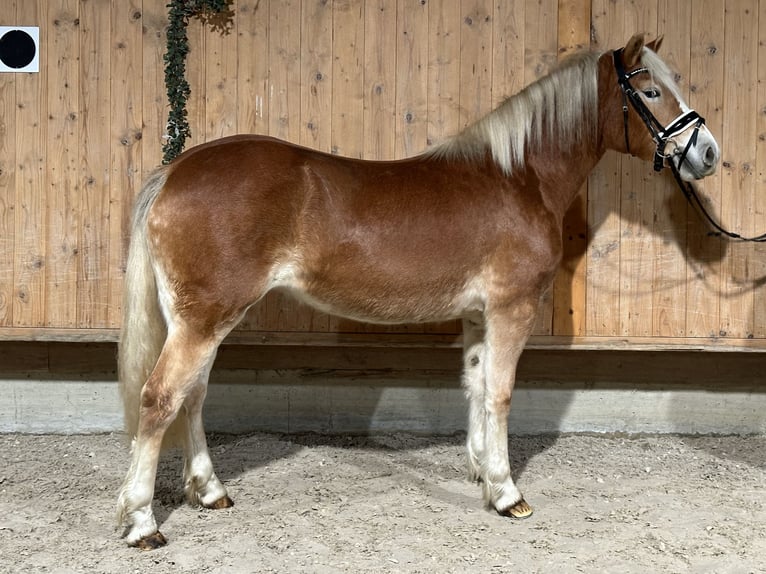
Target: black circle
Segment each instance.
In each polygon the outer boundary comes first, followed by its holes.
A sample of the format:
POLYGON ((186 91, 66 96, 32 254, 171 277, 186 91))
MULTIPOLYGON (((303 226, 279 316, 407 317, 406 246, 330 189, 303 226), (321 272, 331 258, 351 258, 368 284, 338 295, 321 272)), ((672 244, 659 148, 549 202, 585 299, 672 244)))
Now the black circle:
POLYGON ((11 68, 18 69, 23 68, 31 63, 35 57, 36 49, 35 43, 33 39, 27 32, 20 30, 12 30, 4 34, 0 40, 0 62, 11 68))

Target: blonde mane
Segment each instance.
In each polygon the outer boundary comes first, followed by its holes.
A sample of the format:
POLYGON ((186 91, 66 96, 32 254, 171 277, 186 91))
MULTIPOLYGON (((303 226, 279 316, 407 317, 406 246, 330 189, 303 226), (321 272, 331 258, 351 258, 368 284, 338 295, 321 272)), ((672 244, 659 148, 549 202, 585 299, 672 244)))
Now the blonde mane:
MULTIPOLYGON (((428 153, 431 157, 482 161, 490 152, 497 165, 507 174, 511 174, 514 168, 523 167, 526 150, 538 150, 544 136, 558 143, 561 149, 567 149, 583 141, 593 140, 597 137, 598 121, 598 63, 601 53, 584 51, 566 58, 553 71, 507 99, 494 110, 452 138, 432 148, 428 153)), ((659 82, 670 87, 676 97, 680 97, 671 72, 657 55, 645 48, 642 54, 642 63, 659 82)))

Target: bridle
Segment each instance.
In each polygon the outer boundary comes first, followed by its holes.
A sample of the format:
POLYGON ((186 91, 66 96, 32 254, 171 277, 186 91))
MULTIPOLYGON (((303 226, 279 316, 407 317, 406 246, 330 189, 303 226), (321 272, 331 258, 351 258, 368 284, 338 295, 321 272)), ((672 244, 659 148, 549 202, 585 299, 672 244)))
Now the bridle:
POLYGON ((696 207, 715 230, 711 235, 723 235, 732 239, 755 242, 766 242, 766 233, 752 237, 745 237, 725 229, 713 219, 700 199, 693 185, 682 179, 677 166, 682 165, 691 147, 696 144, 700 128, 705 124, 705 120, 694 110, 685 111, 667 126, 663 126, 651 112, 631 84, 630 79, 638 74, 650 72, 646 67, 640 67, 627 72, 623 64, 623 48, 613 51, 613 59, 618 82, 623 96, 623 111, 624 131, 626 150, 630 154, 630 146, 628 128, 629 102, 644 123, 656 145, 653 165, 655 171, 660 172, 667 162, 679 187, 689 203, 696 207), (690 128, 694 130, 681 153, 677 154, 675 150, 670 154, 665 151, 669 141, 690 128), (672 159, 674 155, 680 155, 677 164, 672 159))

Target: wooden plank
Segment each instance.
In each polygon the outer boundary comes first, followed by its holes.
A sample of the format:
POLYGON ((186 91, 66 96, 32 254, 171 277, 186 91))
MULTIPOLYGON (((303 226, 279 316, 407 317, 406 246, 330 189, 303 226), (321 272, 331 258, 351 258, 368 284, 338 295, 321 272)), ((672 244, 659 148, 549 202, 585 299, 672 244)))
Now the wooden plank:
MULTIPOLYGON (((429 32, 428 91, 428 145, 442 141, 460 131, 465 120, 461 121, 460 105, 461 71, 462 64, 461 55, 461 39, 462 17, 460 3, 454 2, 429 3, 429 32)), ((478 117, 472 117, 469 121, 475 121, 478 117)))
MULTIPOLYGON (((168 24, 168 13, 165 0, 143 0, 142 21, 143 30, 142 71, 143 100, 142 161, 142 181, 161 163, 163 158, 162 147, 164 141, 162 136, 165 132, 168 117, 169 107, 165 86, 164 55, 167 50, 166 28, 168 24)), ((197 55, 196 53, 188 59, 193 60, 197 55)))
MULTIPOLYGON (((552 334, 562 336, 582 336, 585 331, 586 303, 586 259, 585 255, 587 248, 587 181, 564 217, 562 242, 563 246, 562 265, 554 280, 552 296, 553 303, 552 334)), ((558 50, 559 60, 574 52, 589 48, 590 42, 591 0, 558 0, 558 50)))
MULTIPOLYGON (((16 190, 17 165, 16 142, 16 92, 15 73, 0 74, 0 326, 8 326, 13 324, 14 271, 16 190)), ((17 0, 8 0, 5 4, 8 16, 16 18, 17 0)))
POLYGON ((492 60, 492 91, 493 107, 497 106, 507 98, 521 90, 524 86, 524 52, 523 48, 526 36, 525 15, 526 2, 495 2, 494 16, 492 60))
MULTIPOLYGON (((189 83, 191 92, 186 105, 188 122, 191 133, 185 144, 185 149, 198 145, 207 141, 207 84, 206 80, 207 60, 207 45, 208 31, 203 23, 198 19, 192 19, 187 27, 187 33, 189 44, 189 54, 186 61, 186 78, 189 83)), ((162 2, 164 0, 151 0, 162 2)))
POLYGON ((407 157, 421 152, 427 147, 427 138, 428 92, 427 88, 428 40, 428 4, 409 0, 397 0, 397 35, 396 56, 397 64, 396 89, 396 133, 395 154, 397 158, 407 157))
POLYGON ((396 151, 395 141, 396 129, 395 113, 396 107, 396 59, 390 56, 396 53, 397 35, 390 32, 397 29, 397 9, 395 3, 388 0, 376 0, 366 2, 364 31, 365 37, 364 52, 365 70, 364 145, 363 155, 367 159, 379 160, 394 159, 396 151))
POLYGON ((270 61, 269 128, 270 135, 298 143, 300 138, 301 77, 300 54, 301 0, 283 0, 270 3, 270 48, 269 57, 270 61))
POLYGON ((79 50, 78 31, 79 23, 78 2, 74 0, 50 0, 48 4, 49 46, 46 63, 49 86, 47 95, 48 119, 48 158, 46 164, 46 210, 48 255, 47 260, 45 300, 45 321, 48 326, 61 327, 74 327, 76 322, 77 280, 79 247, 80 209, 78 171, 79 120, 78 116, 79 50))
POLYGON ((195 25, 202 26, 205 36, 205 51, 206 55, 204 79, 205 83, 205 137, 207 141, 238 133, 237 124, 237 83, 238 59, 236 19, 227 20, 219 18, 212 23, 196 22, 195 25))
MULTIPOLYGON (((722 145, 722 173, 723 187, 721 219, 724 226, 745 236, 754 232, 753 198, 757 191, 755 186, 756 134, 756 122, 752 120, 757 112, 757 91, 758 67, 755 59, 758 54, 758 4, 756 0, 742 0, 727 4, 725 14, 725 42, 726 64, 724 68, 724 101, 722 145)), ((731 337, 747 337, 753 335, 753 282, 752 271, 753 247, 749 244, 732 242, 727 244, 728 252, 723 262, 721 293, 721 324, 720 331, 731 337)))
POLYGON ((268 108, 267 103, 269 71, 269 0, 243 0, 237 2, 235 14, 237 21, 237 44, 238 50, 237 67, 237 123, 240 133, 268 133, 268 108))
MULTIPOLYGON (((620 185, 623 159, 617 152, 609 151, 592 172, 588 181, 587 221, 588 225, 588 250, 586 256, 586 299, 585 336, 613 336, 619 333, 619 312, 620 304, 619 271, 621 247, 619 208, 620 204, 620 185)), ((617 3, 606 0, 594 0, 592 4, 593 33, 594 47, 602 51, 618 48, 625 43, 624 0, 617 3)))
POLYGON ((460 63, 458 77, 460 124, 461 129, 476 121, 492 110, 493 106, 491 90, 485 88, 491 84, 492 72, 492 28, 493 2, 489 0, 462 0, 460 16, 462 22, 460 26, 460 50, 457 55, 460 63))
MULTIPOLYGON (((753 199, 753 213, 754 219, 753 234, 760 234, 766 231, 766 200, 762 192, 766 183, 766 2, 759 2, 758 9, 758 54, 757 109, 753 110, 757 135, 756 144, 756 170, 755 195, 753 199)), ((760 243, 753 245, 753 258, 752 263, 754 283, 753 302, 753 336, 762 338, 766 335, 766 290, 763 286, 766 275, 766 245, 760 243)))
MULTIPOLYGON (((622 160, 622 192, 620 206, 621 224, 621 255, 619 271, 620 299, 620 334, 624 336, 648 336, 652 334, 652 302, 655 243, 653 234, 655 174, 651 164, 637 158, 629 157, 622 160)), ((625 4, 625 32, 647 33, 650 37, 657 37, 657 0, 643 1, 628 0, 625 4)))
POLYGON ((333 48, 332 71, 332 98, 331 115, 332 119, 331 148, 332 153, 344 156, 360 158, 364 156, 364 132, 363 127, 364 111, 364 64, 363 57, 365 50, 364 24, 365 20, 365 3, 352 0, 336 0, 332 5, 333 17, 332 28, 333 48))
POLYGON ((332 103, 335 96, 333 77, 333 4, 317 0, 305 0, 302 7, 301 48, 300 64, 301 76, 300 143, 305 146, 327 152, 331 151, 331 143, 333 130, 332 103))
MULTIPOLYGON (((282 345, 304 347, 346 346, 372 348, 460 348, 462 344, 461 336, 454 334, 422 333, 398 333, 288 332, 271 331, 249 332, 233 331, 223 345, 244 345, 261 346, 282 345)), ((544 335, 531 337, 526 348, 540 351, 563 350, 586 351, 590 350, 617 351, 684 351, 766 353, 766 340, 751 338, 745 339, 718 337, 685 337, 681 338, 635 337, 577 337, 544 335)), ((30 327, 0 327, 0 341, 39 341, 82 343, 95 343, 118 342, 119 329, 61 329, 30 327)))
POLYGON ((110 150, 110 129, 111 97, 109 89, 110 67, 110 7, 107 3, 85 2, 80 4, 80 63, 79 96, 82 113, 80 119, 80 153, 79 178, 81 207, 79 237, 79 263, 77 273, 77 310, 76 327, 108 327, 109 227, 110 150))
MULTIPOLYGON (((47 74, 43 73, 21 73, 15 75, 17 105, 16 120, 16 149, 17 165, 15 215, 14 272, 13 325, 23 327, 42 327, 45 322, 44 292, 46 267, 45 216, 46 179, 47 131, 47 74)), ((47 3, 43 0, 26 0, 17 4, 17 20, 40 26, 40 62, 47 61, 48 26, 42 24, 47 21, 47 3)))
MULTIPOLYGON (((724 4, 718 0, 701 0, 693 2, 691 18, 690 106, 697 110, 706 120, 706 124, 720 144, 723 132, 724 82, 724 23, 725 19, 724 4)), ((687 235, 687 303, 686 336, 718 336, 720 332, 720 305, 721 263, 724 253, 722 242, 708 236, 710 227, 695 210, 689 208, 687 235)), ((717 172, 696 185, 700 195, 708 201, 708 207, 713 214, 720 216, 722 178, 720 165, 717 172)))
POLYGON ((530 84, 548 73, 555 65, 557 61, 558 35, 558 0, 539 0, 538 2, 528 3, 524 14, 526 31, 524 45, 524 85, 530 84))
POLYGON ((112 4, 111 21, 111 34, 112 38, 110 87, 112 98, 111 123, 111 146, 109 256, 110 263, 108 305, 110 326, 119 326, 122 307, 122 288, 128 241, 130 233, 130 217, 133 200, 140 188, 142 171, 141 156, 142 121, 141 69, 142 31, 141 4, 134 0, 112 4))
MULTIPOLYGON (((652 336, 684 336, 686 332, 686 293, 687 269, 685 257, 687 251, 687 201, 670 175, 665 171, 660 177, 655 176, 654 189, 654 263, 652 285, 652 336)), ((658 35, 665 37, 659 54, 678 76, 678 83, 687 102, 689 98, 691 20, 692 0, 658 0, 658 35)))

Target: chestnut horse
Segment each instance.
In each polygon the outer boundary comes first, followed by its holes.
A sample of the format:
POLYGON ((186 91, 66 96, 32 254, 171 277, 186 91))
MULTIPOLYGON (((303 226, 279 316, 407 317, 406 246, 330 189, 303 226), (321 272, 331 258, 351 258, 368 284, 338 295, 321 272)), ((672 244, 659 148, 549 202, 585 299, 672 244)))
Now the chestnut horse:
POLYGON ((655 54, 660 42, 646 44, 639 34, 615 52, 577 54, 447 142, 419 156, 404 160, 375 162, 338 157, 259 135, 240 135, 206 143, 189 150, 148 178, 135 207, 126 277, 124 318, 119 351, 119 366, 129 434, 134 437, 131 463, 119 496, 119 516, 128 544, 149 549, 166 543, 152 512, 156 467, 171 422, 185 450, 184 480, 187 499, 206 508, 224 508, 233 504, 213 470, 201 416, 209 373, 219 345, 253 305, 272 289, 282 289, 319 310, 355 320, 388 324, 463 319, 464 384, 470 402, 466 452, 471 477, 482 484, 486 504, 502 515, 519 518, 533 513, 510 476, 507 423, 517 362, 532 329, 541 296, 549 286, 562 256, 562 220, 571 202, 607 148, 670 164, 687 181, 713 174, 719 157, 718 146, 701 118, 686 106, 667 66, 655 54))

